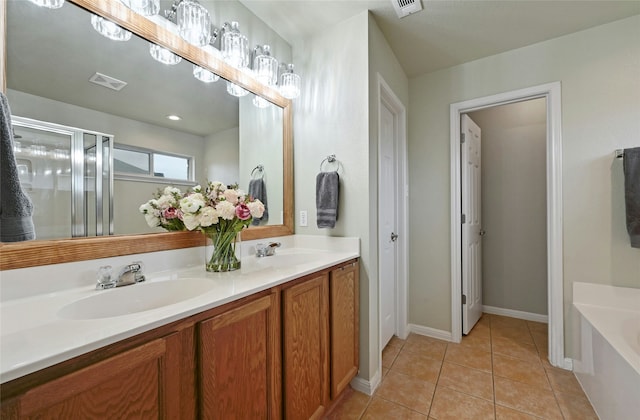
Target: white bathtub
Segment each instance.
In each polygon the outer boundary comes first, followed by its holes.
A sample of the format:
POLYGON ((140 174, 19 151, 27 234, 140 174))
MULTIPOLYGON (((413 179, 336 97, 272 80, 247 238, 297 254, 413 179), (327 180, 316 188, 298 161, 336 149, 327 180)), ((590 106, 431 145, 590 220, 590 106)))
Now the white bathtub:
POLYGON ((574 283, 573 296, 573 303, 580 316, 580 356, 574 360, 574 372, 601 420, 614 420, 637 419, 640 412, 640 289, 625 288, 586 283, 574 283))

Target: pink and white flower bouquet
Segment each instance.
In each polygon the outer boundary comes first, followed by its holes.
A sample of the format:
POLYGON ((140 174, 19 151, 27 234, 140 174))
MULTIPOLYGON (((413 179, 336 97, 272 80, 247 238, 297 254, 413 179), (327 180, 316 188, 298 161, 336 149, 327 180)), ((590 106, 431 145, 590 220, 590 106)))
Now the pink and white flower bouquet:
POLYGON ((158 192, 154 198, 138 208, 144 215, 149 227, 161 227, 170 231, 199 230, 212 239, 214 248, 213 254, 206 264, 207 271, 230 271, 240 268, 240 260, 236 252, 236 240, 242 229, 249 226, 254 217, 261 218, 264 212, 264 206, 262 202, 247 195, 235 185, 229 187, 220 182, 209 182, 204 189, 199 185, 188 191, 184 194, 177 188, 169 186, 158 192))

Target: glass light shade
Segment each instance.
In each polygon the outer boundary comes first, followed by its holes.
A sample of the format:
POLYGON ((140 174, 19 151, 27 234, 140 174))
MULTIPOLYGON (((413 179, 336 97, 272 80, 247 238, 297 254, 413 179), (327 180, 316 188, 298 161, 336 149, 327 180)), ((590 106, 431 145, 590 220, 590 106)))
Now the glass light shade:
POLYGON ((227 82, 227 91, 230 95, 238 97, 246 96, 249 92, 243 88, 231 82, 227 82))
POLYGON ((254 95, 253 102, 254 106, 255 106, 259 108, 267 108, 270 104, 270 102, 260 96, 254 95))
POLYGON ((288 99, 294 99, 300 96, 300 76, 296 74, 292 72, 286 72, 281 75, 280 91, 283 96, 288 99))
POLYGON ((28 0, 31 2, 39 6, 51 9, 57 9, 63 6, 65 1, 66 0, 28 0))
POLYGON ((239 32, 239 27, 238 22, 231 22, 230 27, 224 31, 221 42, 222 55, 225 61, 236 68, 244 68, 249 65, 248 42, 247 38, 239 32))
POLYGON ((132 33, 128 31, 116 24, 108 20, 96 15, 91 15, 91 23, 93 27, 97 32, 106 37, 112 40, 117 41, 128 41, 132 37, 132 33))
POLYGON ((193 0, 183 0, 179 5, 177 9, 177 22, 180 36, 188 42, 194 45, 200 46, 204 46, 209 43, 211 36, 211 20, 209 12, 200 4, 193 0))
POLYGON ((196 65, 193 65, 193 76, 197 79, 203 82, 208 83, 216 82, 219 78, 219 76, 212 72, 206 69, 196 65))
POLYGON ((278 62, 271 54, 269 45, 264 45, 262 48, 262 54, 257 55, 254 59, 253 68, 255 78, 262 83, 269 86, 277 84, 278 62))
POLYGON ((170 51, 154 43, 150 43, 149 48, 150 54, 155 60, 168 65, 175 65, 181 62, 182 57, 178 56, 170 51))
POLYGON ((158 14, 160 7, 160 0, 120 0, 123 4, 137 13, 144 16, 152 16, 158 14))

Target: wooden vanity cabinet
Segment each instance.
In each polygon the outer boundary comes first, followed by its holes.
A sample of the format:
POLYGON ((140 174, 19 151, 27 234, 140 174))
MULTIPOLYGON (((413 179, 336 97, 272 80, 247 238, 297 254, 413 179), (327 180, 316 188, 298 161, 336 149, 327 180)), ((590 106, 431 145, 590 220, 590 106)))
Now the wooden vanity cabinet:
POLYGON ((157 339, 34 387, 13 400, 3 401, 2 418, 56 418, 60 419, 117 418, 155 419, 162 418, 181 418, 180 388, 181 384, 178 358, 181 344, 179 334, 174 334, 167 337, 157 339))
POLYGON ((198 372, 200 388, 200 417, 206 419, 277 419, 281 418, 280 368, 280 323, 278 293, 268 295, 198 323, 198 355, 199 365, 198 372))
POLYGON ((332 270, 330 274, 330 304, 331 358, 331 398, 335 399, 348 386, 350 382, 357 374, 359 366, 359 263, 355 261, 332 270))
POLYGON ((285 418, 289 420, 321 418, 329 402, 329 327, 328 274, 324 274, 313 276, 294 285, 284 288, 282 294, 283 316, 283 358, 284 408, 285 418))

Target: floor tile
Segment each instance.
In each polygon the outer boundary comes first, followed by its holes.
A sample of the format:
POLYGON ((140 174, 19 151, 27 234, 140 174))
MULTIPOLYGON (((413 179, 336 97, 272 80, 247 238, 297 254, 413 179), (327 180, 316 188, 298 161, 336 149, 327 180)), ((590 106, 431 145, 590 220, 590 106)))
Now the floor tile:
POLYGON ((547 419, 562 419, 562 414, 552 391, 547 389, 539 388, 526 384, 499 377, 494 378, 496 404, 502 405, 520 411, 547 419))
POLYGON ((528 327, 531 332, 541 333, 545 335, 548 335, 548 324, 546 323, 537 322, 533 321, 526 321, 528 327))
POLYGON ((527 322, 523 320, 514 318, 497 315, 491 315, 491 328, 501 327, 524 328, 528 329, 527 322))
POLYGON ((507 407, 501 406, 497 404, 496 407, 496 420, 536 420, 541 418, 535 416, 518 411, 507 407))
POLYGON ((584 393, 573 372, 562 369, 549 366, 545 368, 549 381, 554 392, 560 392, 574 394, 584 397, 584 393))
POLYGON ((560 392, 556 392, 555 395, 565 420, 598 420, 598 417, 586 396, 578 396, 575 394, 569 394, 560 392))
POLYGON ((398 356, 390 370, 393 371, 418 378, 429 382, 436 383, 439 375, 442 362, 416 353, 409 352, 403 349, 398 356))
POLYGON ((438 382, 438 386, 448 387, 457 391, 492 401, 493 401, 493 377, 491 373, 486 372, 447 362, 443 364, 438 382))
POLYGON ((493 369, 494 375, 510 379, 516 381, 529 384, 540 388, 551 389, 546 373, 540 361, 532 362, 526 361, 498 354, 493 354, 493 369))
POLYGON ((527 344, 503 337, 492 337, 492 352, 532 362, 535 362, 540 360, 536 347, 532 344, 527 344))
POLYGON ((356 420, 361 418, 371 399, 368 395, 349 389, 344 392, 348 393, 339 404, 326 418, 328 420, 356 420))
POLYGON ((391 419, 414 420, 427 419, 427 416, 416 412, 402 406, 389 401, 387 401, 381 398, 373 398, 373 399, 367 408, 361 420, 386 420, 391 419))
POLYGON ((447 344, 447 342, 423 336, 412 334, 408 339, 402 350, 409 352, 419 353, 425 356, 438 360, 443 360, 447 344))
POLYGON ((402 347, 398 346, 391 346, 387 345, 384 349, 382 353, 382 366, 388 368, 392 366, 396 358, 400 352, 402 347))
POLYGON ((454 363, 468 367, 489 372, 492 370, 491 359, 491 353, 474 347, 469 347, 458 344, 450 343, 447 347, 447 349, 444 360, 448 362, 454 363))
POLYGON ((514 327, 495 327, 491 329, 491 333, 492 337, 501 337, 511 339, 515 341, 531 345, 534 345, 534 341, 528 328, 514 327))
POLYGON ((489 401, 456 391, 446 387, 438 386, 436 390, 430 413, 430 417, 439 420, 456 419, 454 420, 469 419, 477 420, 486 419, 490 420, 494 419, 494 403, 489 401))
POLYGON ((406 340, 403 340, 398 337, 394 335, 392 337, 387 345, 388 346, 392 346, 397 347, 395 346, 401 347, 405 344, 406 340))
POLYGON ((426 415, 428 414, 435 389, 435 384, 420 379, 396 372, 390 371, 376 392, 375 396, 401 405, 426 415))

